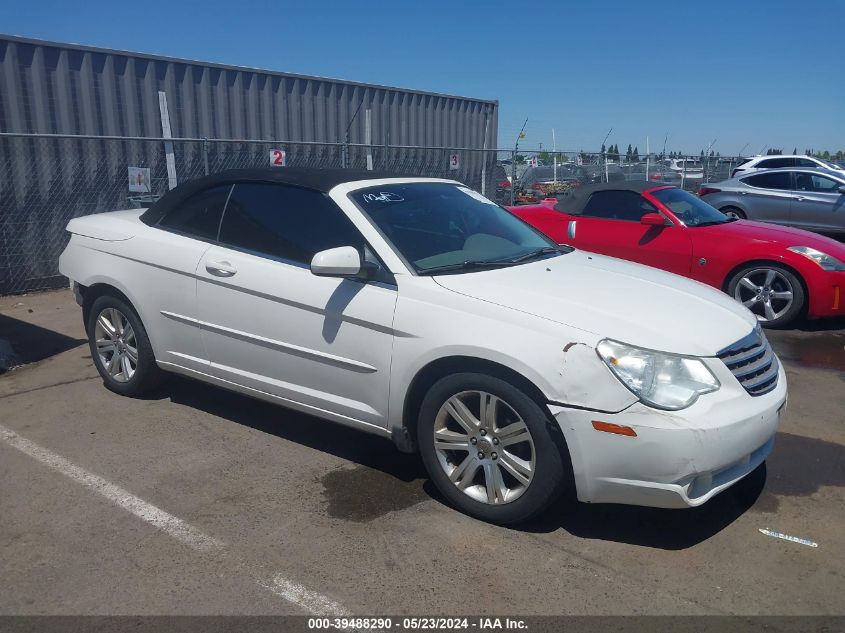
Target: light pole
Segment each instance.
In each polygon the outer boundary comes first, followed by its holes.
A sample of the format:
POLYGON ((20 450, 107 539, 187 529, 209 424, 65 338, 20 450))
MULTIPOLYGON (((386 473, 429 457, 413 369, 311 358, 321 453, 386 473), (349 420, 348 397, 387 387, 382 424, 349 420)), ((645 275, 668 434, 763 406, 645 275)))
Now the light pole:
POLYGON ((516 158, 518 151, 519 140, 524 137, 524 130, 527 124, 528 118, 526 118, 516 140, 512 160, 512 171, 511 178, 512 176, 511 189, 511 205, 513 206, 515 202, 516 174, 516 158))
POLYGON ((605 145, 607 140, 614 129, 611 127, 603 141, 601 146, 605 147, 605 152, 603 153, 603 157, 605 169, 605 182, 609 182, 609 175, 607 159, 607 153, 605 145))

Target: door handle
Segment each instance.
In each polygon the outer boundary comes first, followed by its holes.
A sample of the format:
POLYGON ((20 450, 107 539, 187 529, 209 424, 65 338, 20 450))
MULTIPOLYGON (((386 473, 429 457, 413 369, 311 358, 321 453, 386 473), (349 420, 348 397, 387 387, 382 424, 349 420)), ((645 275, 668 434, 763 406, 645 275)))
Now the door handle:
POLYGON ((225 261, 215 262, 217 261, 206 261, 205 267, 208 272, 216 276, 225 277, 230 277, 236 274, 237 270, 229 262, 225 261))
POLYGON ((801 201, 805 199, 805 197, 803 196, 796 196, 792 199, 796 200, 801 201))

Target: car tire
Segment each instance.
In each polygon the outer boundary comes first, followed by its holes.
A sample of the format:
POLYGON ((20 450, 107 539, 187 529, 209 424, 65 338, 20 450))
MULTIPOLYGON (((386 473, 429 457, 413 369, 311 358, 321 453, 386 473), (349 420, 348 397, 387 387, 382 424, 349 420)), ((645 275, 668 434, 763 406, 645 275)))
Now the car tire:
POLYGON ((728 206, 720 209, 721 212, 730 217, 733 217, 742 220, 747 218, 746 214, 740 209, 735 207, 728 206))
POLYGON ((95 299, 89 309, 86 327, 92 359, 106 386, 110 390, 121 395, 134 397, 148 392, 161 384, 164 374, 157 365, 148 335, 135 310, 125 301, 115 296, 104 295, 95 299))
POLYGON ((567 488, 571 489, 572 471, 565 440, 547 411, 520 389, 499 378, 477 373, 458 373, 442 378, 431 387, 422 402, 417 428, 417 437, 422 459, 431 479, 449 503, 466 514, 488 522, 503 525, 523 522, 547 508, 567 488), (482 402, 486 404, 487 416, 481 412, 482 402))
POLYGON ((727 291, 729 295, 747 307, 758 316, 758 320, 763 327, 775 329, 788 326, 801 314, 805 306, 806 296, 802 282, 796 274, 784 266, 774 263, 760 263, 748 265, 737 271, 728 282, 727 291), (771 313, 766 306, 768 302, 771 313))

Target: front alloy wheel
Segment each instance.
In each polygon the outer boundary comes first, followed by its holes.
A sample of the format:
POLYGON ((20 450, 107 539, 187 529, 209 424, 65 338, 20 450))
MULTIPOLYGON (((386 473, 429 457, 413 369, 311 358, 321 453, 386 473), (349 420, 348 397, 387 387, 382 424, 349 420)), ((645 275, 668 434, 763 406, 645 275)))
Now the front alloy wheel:
POLYGON ((526 424, 511 406, 493 394, 481 391, 465 391, 454 395, 442 405, 436 417, 433 431, 435 451, 441 467, 451 482, 464 494, 477 501, 489 504, 509 503, 520 497, 530 485, 535 471, 535 458, 534 441, 526 424))
POLYGON ((524 521, 545 509, 565 491, 572 491, 572 472, 567 445, 560 428, 546 406, 511 382, 498 377, 472 372, 446 375, 431 386, 421 403, 416 431, 421 457, 432 481, 450 504, 470 515, 496 524, 512 524, 524 521))

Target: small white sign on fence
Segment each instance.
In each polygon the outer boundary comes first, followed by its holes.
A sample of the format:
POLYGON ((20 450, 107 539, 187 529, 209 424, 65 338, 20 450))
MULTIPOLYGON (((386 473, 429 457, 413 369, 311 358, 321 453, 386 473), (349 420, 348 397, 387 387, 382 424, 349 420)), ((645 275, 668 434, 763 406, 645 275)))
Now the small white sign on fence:
POLYGON ((144 167, 128 166, 128 184, 129 192, 147 193, 151 191, 150 168, 144 167))
POLYGON ((457 153, 451 153, 449 157, 449 170, 451 171, 460 170, 460 155, 457 153))
POLYGON ((286 154, 284 150, 278 149, 270 149, 270 162, 271 166, 276 167, 282 167, 286 166, 286 154))

